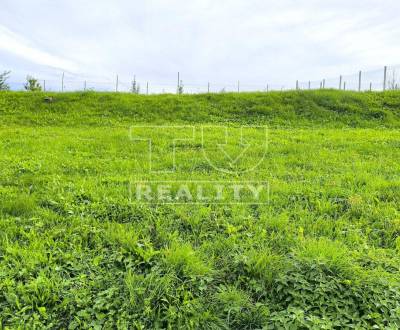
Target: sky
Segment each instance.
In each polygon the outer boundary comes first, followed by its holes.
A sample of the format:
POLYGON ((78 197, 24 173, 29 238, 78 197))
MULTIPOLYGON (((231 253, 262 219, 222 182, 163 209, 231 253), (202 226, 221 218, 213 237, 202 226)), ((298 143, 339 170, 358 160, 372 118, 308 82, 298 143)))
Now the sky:
POLYGON ((131 0, 78 0, 0 0, 0 70, 12 70, 12 82, 23 81, 28 74, 43 79, 58 81, 63 71, 67 82, 87 80, 112 85, 118 74, 121 85, 128 82, 135 76, 138 81, 161 86, 176 85, 178 70, 184 85, 206 86, 209 81, 212 86, 235 86, 239 79, 241 86, 290 85, 297 81, 317 80, 368 70, 380 69, 385 65, 400 65, 400 0, 348 0, 302 1, 282 0, 278 1, 262 0, 189 0, 147 0, 143 1, 131 0))

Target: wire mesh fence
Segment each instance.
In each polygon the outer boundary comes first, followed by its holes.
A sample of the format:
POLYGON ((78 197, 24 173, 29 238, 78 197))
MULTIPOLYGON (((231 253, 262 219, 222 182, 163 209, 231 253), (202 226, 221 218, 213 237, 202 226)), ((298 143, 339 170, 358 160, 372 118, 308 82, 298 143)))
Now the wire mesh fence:
MULTIPOLYGON (((320 80, 306 81, 297 81, 292 83, 282 84, 271 84, 267 82, 264 84, 249 84, 238 81, 226 84, 209 82, 199 83, 187 83, 183 80, 178 80, 176 84, 155 82, 143 80, 136 80, 136 88, 134 91, 141 94, 158 94, 177 93, 181 85, 181 91, 185 94, 215 93, 234 92, 262 92, 292 90, 303 90, 332 89, 358 91, 376 91, 400 89, 400 65, 398 66, 386 66, 382 69, 367 71, 360 71, 354 74, 346 75, 339 75, 333 78, 324 78, 320 80)), ((121 79, 118 75, 112 78, 105 77, 99 78, 88 77, 77 75, 70 73, 62 73, 57 76, 35 76, 44 91, 64 92, 85 91, 112 92, 132 92, 132 86, 133 80, 126 79, 121 79)), ((9 85, 12 90, 24 90, 24 82, 10 80, 9 85)))
POLYGON ((340 75, 335 78, 323 79, 319 81, 299 82, 298 85, 298 89, 317 89, 321 88, 345 90, 360 91, 373 91, 392 90, 400 88, 400 66, 386 66, 383 68, 378 70, 364 71, 359 71, 358 73, 350 75, 340 75))

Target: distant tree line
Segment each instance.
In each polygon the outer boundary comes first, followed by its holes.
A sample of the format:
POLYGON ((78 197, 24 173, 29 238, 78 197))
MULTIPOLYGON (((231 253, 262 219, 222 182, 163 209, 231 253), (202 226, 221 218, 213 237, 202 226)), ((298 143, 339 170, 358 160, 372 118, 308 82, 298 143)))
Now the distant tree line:
MULTIPOLYGON (((42 91, 42 87, 37 79, 33 77, 28 75, 26 78, 26 82, 24 85, 24 89, 27 91, 42 91)), ((10 86, 7 81, 10 77, 11 71, 5 71, 1 73, 0 74, 0 91, 6 91, 10 90, 10 86)))

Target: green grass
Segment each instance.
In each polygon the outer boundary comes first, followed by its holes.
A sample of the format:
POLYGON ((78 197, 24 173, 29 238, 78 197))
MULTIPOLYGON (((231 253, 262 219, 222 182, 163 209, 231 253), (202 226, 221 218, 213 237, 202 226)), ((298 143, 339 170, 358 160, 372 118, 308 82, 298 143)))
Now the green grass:
MULTIPOLYGON (((271 328, 400 328, 400 131, 400 92, 359 93, 327 91, 303 92, 144 96, 104 93, 77 93, 53 94, 0 92, 0 324, 5 328, 138 328, 248 329, 271 328), (196 205, 139 204, 130 202, 129 186, 132 179, 226 181, 254 180, 270 182, 270 201, 262 205, 204 203, 196 205), (256 171, 234 175, 218 172, 203 158, 199 133, 201 125, 265 125, 269 126, 267 155, 256 171), (131 125, 193 125, 197 131, 193 141, 178 144, 177 172, 171 174, 148 174, 146 143, 131 141, 129 134, 131 125), (46 104, 44 96, 51 95, 55 101, 46 104)), ((168 138, 179 130, 153 130, 154 143, 169 151, 173 146, 168 138)), ((238 166, 246 166, 259 160, 261 153, 257 149, 238 166)), ((158 166, 171 165, 171 159, 157 157, 158 166)), ((210 154, 222 163, 224 158, 216 149, 210 154)), ((215 131, 210 140, 218 142, 222 135, 215 131)), ((257 139, 257 132, 251 129, 250 138, 257 139)), ((142 128, 135 132, 149 134, 142 128)))
POLYGON ((88 92, 84 93, 46 93, 2 92, 0 96, 0 107, 3 125, 67 126, 91 126, 95 127, 132 125, 139 122, 157 124, 185 123, 196 124, 210 123, 237 124, 255 124, 266 123, 271 127, 333 127, 337 128, 348 127, 389 127, 396 128, 400 127, 400 103, 398 92, 372 93, 345 92, 330 90, 314 91, 255 93, 239 93, 188 95, 156 95, 152 96, 125 94, 88 92), (48 103, 43 100, 45 96, 53 96, 53 102, 48 103))

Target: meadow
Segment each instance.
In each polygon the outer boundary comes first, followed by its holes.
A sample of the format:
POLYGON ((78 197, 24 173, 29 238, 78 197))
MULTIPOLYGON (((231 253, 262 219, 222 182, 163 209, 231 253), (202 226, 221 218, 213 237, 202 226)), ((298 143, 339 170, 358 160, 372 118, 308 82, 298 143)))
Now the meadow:
MULTIPOLYGON (((139 95, 94 92, 78 93, 0 92, 0 324, 6 329, 275 329, 400 328, 400 92, 366 93, 321 90, 287 92, 186 95, 139 95), (172 204, 159 202, 143 203, 133 201, 130 191, 133 179, 222 182, 235 181, 269 182, 269 197, 262 203, 217 204, 212 202, 172 204), (238 166, 258 164, 254 171, 228 173, 220 171, 201 155, 201 128, 206 127, 267 126, 268 145, 264 159, 260 148, 251 151, 238 166), (183 135, 190 140, 177 143, 176 170, 172 173, 150 173, 148 166, 147 142, 133 139, 149 134, 162 151, 154 153, 155 167, 172 167, 173 136, 181 134, 179 127, 192 127, 195 135, 183 135), (149 125, 169 127, 166 132, 149 125)), ((250 141, 262 148, 260 136, 254 127, 247 132, 250 141)), ((224 154, 216 148, 209 152, 221 165, 225 162, 224 154)), ((210 141, 221 141, 223 131, 217 130, 210 135, 210 141)), ((233 154, 238 145, 233 144, 228 147, 233 154)))

